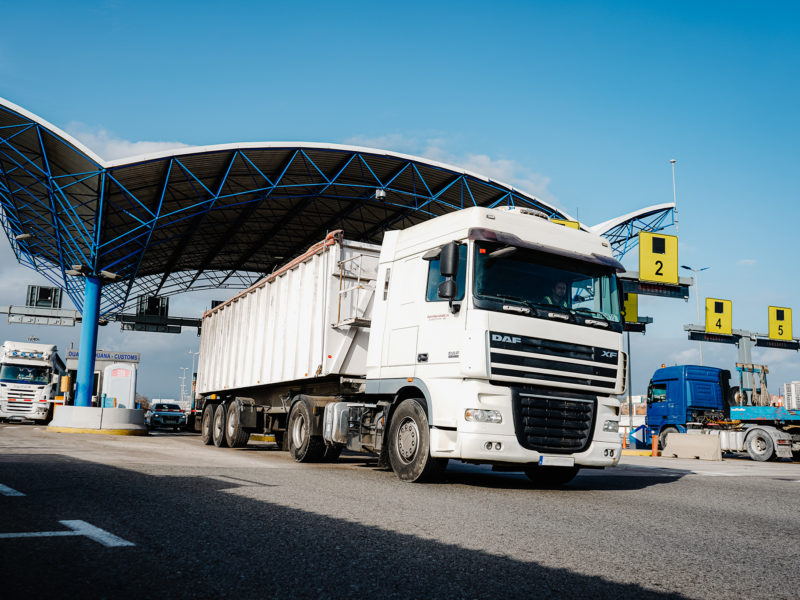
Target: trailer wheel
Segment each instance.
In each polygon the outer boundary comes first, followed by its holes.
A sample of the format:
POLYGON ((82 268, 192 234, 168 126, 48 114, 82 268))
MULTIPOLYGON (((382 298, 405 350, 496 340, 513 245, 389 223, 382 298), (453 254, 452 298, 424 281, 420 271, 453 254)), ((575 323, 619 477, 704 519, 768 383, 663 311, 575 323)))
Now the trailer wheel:
POLYGON ((241 427, 239 408, 238 401, 228 406, 225 429, 225 437, 228 446, 232 448, 241 448, 246 446, 249 440, 250 434, 241 427))
POLYGON ((764 462, 770 460, 774 455, 774 444, 771 437, 768 433, 760 429, 754 429, 747 438, 745 443, 748 454, 752 460, 764 462))
POLYGON ((389 460, 394 473, 403 481, 415 482, 435 479, 445 468, 447 460, 430 457, 430 432, 429 424, 420 400, 414 399, 406 399, 400 403, 392 416, 389 428, 389 460))
POLYGON ((294 405, 290 413, 287 430, 289 451, 292 457, 298 462, 315 462, 320 460, 325 452, 325 444, 321 437, 311 435, 312 410, 307 400, 299 400, 294 405))
POLYGON ((524 470, 527 477, 531 480, 535 487, 545 489, 558 488, 570 482, 578 473, 580 469, 579 467, 541 467, 535 464, 526 466, 524 470))
POLYGON ((204 407, 201 422, 201 438, 205 446, 206 445, 213 445, 213 429, 214 411, 215 407, 213 404, 209 404, 204 407))
POLYGON ((667 426, 661 431, 659 435, 659 441, 658 446, 661 451, 666 447, 667 436, 672 433, 678 433, 677 428, 671 426, 667 426))
POLYGON ((227 443, 225 436, 226 407, 225 403, 219 403, 214 411, 214 415, 212 431, 213 442, 216 447, 226 447, 227 443))

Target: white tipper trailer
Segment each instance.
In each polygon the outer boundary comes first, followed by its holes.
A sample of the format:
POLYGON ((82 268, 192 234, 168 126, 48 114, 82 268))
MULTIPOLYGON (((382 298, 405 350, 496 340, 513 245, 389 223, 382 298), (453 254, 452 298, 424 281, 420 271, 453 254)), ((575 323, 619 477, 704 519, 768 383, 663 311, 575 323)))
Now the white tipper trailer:
POLYGON ((621 451, 618 394, 624 393, 628 357, 622 352, 622 324, 617 273, 623 270, 604 239, 586 231, 567 228, 528 208, 493 209, 474 207, 441 216, 400 231, 385 232, 382 245, 347 241, 338 230, 251 288, 203 314, 196 394, 204 443, 242 448, 252 432, 271 436, 299 462, 335 460, 343 450, 374 453, 404 481, 433 478, 452 459, 493 466, 496 470, 523 471, 538 485, 560 485, 572 479, 580 468, 601 468, 617 464, 621 451))
POLYGON ((58 354, 57 347, 53 345, 25 342, 5 341, 0 348, 0 417, 5 419, 18 418, 31 419, 40 422, 48 422, 52 417, 54 404, 63 401, 58 385, 62 375, 66 374, 65 366, 58 354))

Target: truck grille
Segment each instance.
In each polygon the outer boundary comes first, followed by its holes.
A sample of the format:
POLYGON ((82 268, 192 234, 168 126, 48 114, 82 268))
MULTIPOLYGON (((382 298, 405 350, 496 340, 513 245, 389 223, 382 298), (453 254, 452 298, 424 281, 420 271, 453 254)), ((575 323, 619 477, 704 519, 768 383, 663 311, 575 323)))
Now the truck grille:
POLYGON ((537 381, 542 384, 553 383, 595 388, 604 391, 613 391, 616 387, 619 364, 619 352, 615 350, 584 345, 491 332, 490 337, 490 364, 492 379, 518 381, 523 380, 530 385, 537 381))
POLYGON ((9 387, 7 397, 10 398, 20 400, 33 400, 36 395, 36 389, 17 388, 9 387))
POLYGON ((591 443, 597 402, 596 397, 588 395, 535 389, 513 389, 513 411, 516 435, 519 442, 524 448, 540 452, 557 453, 572 453, 584 451, 591 443))
POLYGON ((24 415, 34 413, 35 403, 31 401, 14 401, 12 402, 7 402, 5 406, 5 412, 11 415, 24 415))

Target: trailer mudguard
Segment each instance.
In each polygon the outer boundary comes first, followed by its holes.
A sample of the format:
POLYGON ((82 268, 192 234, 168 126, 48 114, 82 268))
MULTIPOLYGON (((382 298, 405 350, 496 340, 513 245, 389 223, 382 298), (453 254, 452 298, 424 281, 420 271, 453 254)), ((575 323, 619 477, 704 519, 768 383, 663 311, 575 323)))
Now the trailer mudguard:
POLYGON ((228 409, 238 410, 239 414, 239 421, 242 427, 247 430, 256 429, 258 424, 258 417, 256 409, 255 400, 251 398, 243 397, 236 397, 228 409))

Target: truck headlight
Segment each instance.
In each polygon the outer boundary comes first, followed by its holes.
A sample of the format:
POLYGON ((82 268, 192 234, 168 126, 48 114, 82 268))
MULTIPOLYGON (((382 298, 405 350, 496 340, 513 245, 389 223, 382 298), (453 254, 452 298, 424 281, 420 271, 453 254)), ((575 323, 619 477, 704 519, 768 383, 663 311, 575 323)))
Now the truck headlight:
POLYGON ((466 421, 486 423, 502 423, 502 416, 500 412, 501 411, 469 408, 465 410, 464 416, 466 421))
POLYGON ((619 421, 608 420, 603 423, 603 432, 619 433, 619 421))

